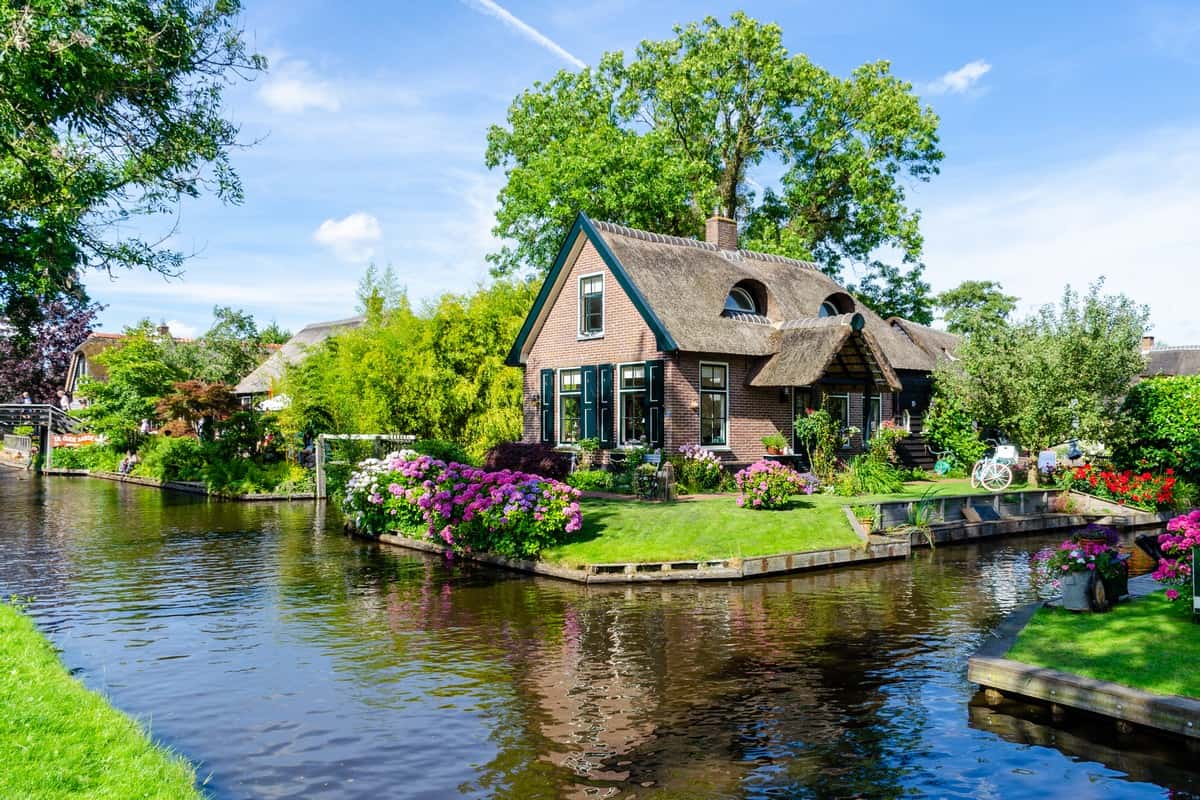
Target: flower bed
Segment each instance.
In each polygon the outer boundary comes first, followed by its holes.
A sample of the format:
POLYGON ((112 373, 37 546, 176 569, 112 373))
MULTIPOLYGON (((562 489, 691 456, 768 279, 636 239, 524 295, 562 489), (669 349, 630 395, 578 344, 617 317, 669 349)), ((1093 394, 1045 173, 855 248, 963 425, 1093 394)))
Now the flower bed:
POLYGON ((1095 465, 1087 464, 1079 467, 1067 468, 1060 473, 1058 482, 1061 488, 1078 491, 1134 508, 1151 511, 1168 508, 1174 503, 1175 474, 1171 468, 1161 475, 1155 475, 1149 472, 1135 473, 1130 470, 1120 472, 1101 469, 1095 465))
POLYGON ((1168 532, 1160 535, 1158 541, 1165 557, 1159 563, 1153 575, 1155 580, 1172 586, 1166 593, 1167 598, 1172 601, 1191 596, 1193 587, 1191 555, 1193 548, 1200 547, 1200 510, 1195 510, 1187 514, 1179 516, 1171 520, 1166 527, 1168 532))
POLYGON ((510 470, 489 471, 453 462, 449 463, 403 450, 381 460, 371 459, 361 462, 347 484, 343 508, 360 531, 375 535, 398 529, 442 544, 451 552, 488 552, 510 557, 528 558, 536 556, 543 548, 562 542, 568 533, 579 530, 582 524, 578 490, 556 480, 510 470))
POLYGON ((793 469, 775 461, 759 461, 740 471, 735 476, 735 482, 739 491, 737 506, 759 510, 777 509, 786 506, 792 496, 801 493, 811 495, 819 485, 818 479, 813 475, 808 473, 802 474, 793 469))

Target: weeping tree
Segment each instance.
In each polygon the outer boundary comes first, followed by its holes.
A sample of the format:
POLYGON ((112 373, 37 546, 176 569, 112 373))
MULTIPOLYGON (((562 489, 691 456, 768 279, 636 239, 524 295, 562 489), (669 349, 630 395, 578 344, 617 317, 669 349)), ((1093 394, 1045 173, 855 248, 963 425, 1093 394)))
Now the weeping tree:
POLYGON ((714 18, 676 28, 674 39, 642 42, 630 60, 619 52, 607 53, 595 67, 563 72, 519 95, 509 108, 506 124, 488 130, 487 165, 505 171, 494 234, 511 243, 490 257, 497 275, 548 269, 577 211, 614 222, 680 236, 697 236, 714 209, 740 222, 746 247, 817 262, 837 280, 850 265, 857 268, 861 279, 852 288, 877 311, 930 321, 929 286, 922 280, 920 214, 907 203, 906 183, 927 181, 936 174, 943 155, 938 146, 938 118, 883 61, 863 65, 841 78, 782 46, 782 29, 736 12, 726 25, 714 18), (781 170, 777 188, 759 192, 755 188, 781 170), (881 250, 898 253, 899 264, 878 259, 881 250))

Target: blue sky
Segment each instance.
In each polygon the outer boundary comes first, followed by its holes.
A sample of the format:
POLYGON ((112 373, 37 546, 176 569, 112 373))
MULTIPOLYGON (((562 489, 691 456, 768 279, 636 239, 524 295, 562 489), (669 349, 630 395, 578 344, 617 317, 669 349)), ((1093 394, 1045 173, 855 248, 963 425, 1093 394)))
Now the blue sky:
POLYGON ((1200 316, 1192 311, 1200 262, 1200 4, 1055 3, 763 2, 756 3, 502 0, 458 0, 412 3, 245 0, 244 26, 251 45, 271 59, 270 73, 229 91, 228 111, 252 145, 233 156, 247 190, 244 205, 226 206, 207 198, 186 203, 177 217, 138 221, 137 231, 159 236, 176 225, 172 244, 193 254, 180 281, 134 272, 87 280, 92 295, 107 306, 101 327, 111 331, 142 317, 169 321, 180 336, 204 330, 214 304, 234 305, 290 327, 353 314, 355 285, 367 261, 391 262, 416 301, 471 288, 488 275, 484 255, 498 246, 489 232, 501 175, 484 167, 485 133, 522 89, 576 63, 595 63, 606 50, 632 51, 643 38, 669 38, 673 24, 739 10, 782 25, 786 45, 840 75, 867 61, 886 58, 939 114, 945 159, 940 177, 911 189, 911 202, 923 211, 928 280, 939 290, 969 278, 999 280, 1029 308, 1057 299, 1065 283, 1082 286, 1104 274, 1109 286, 1151 306, 1156 335, 1172 344, 1200 344, 1200 316))

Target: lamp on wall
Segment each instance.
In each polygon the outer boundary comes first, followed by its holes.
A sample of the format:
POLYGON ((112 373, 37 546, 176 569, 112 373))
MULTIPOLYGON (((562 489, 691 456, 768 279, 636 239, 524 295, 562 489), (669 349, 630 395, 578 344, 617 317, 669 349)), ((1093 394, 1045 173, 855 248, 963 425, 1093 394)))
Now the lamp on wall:
POLYGON ((791 395, 791 388, 786 386, 780 388, 780 402, 786 402, 790 399, 791 395))
POLYGON ((697 400, 692 400, 689 405, 689 409, 693 412, 699 412, 699 404, 697 400))
POLYGON ((540 394, 535 392, 530 396, 531 402, 535 405, 540 404, 540 394))

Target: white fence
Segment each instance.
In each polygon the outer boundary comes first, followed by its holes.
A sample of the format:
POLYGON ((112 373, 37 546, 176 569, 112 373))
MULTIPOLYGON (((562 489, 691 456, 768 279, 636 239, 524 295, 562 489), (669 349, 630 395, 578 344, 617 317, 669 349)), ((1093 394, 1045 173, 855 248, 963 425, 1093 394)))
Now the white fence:
POLYGON ((30 456, 32 449, 32 437, 25 435, 19 435, 5 434, 3 437, 3 447, 5 450, 16 451, 26 457, 30 456))

